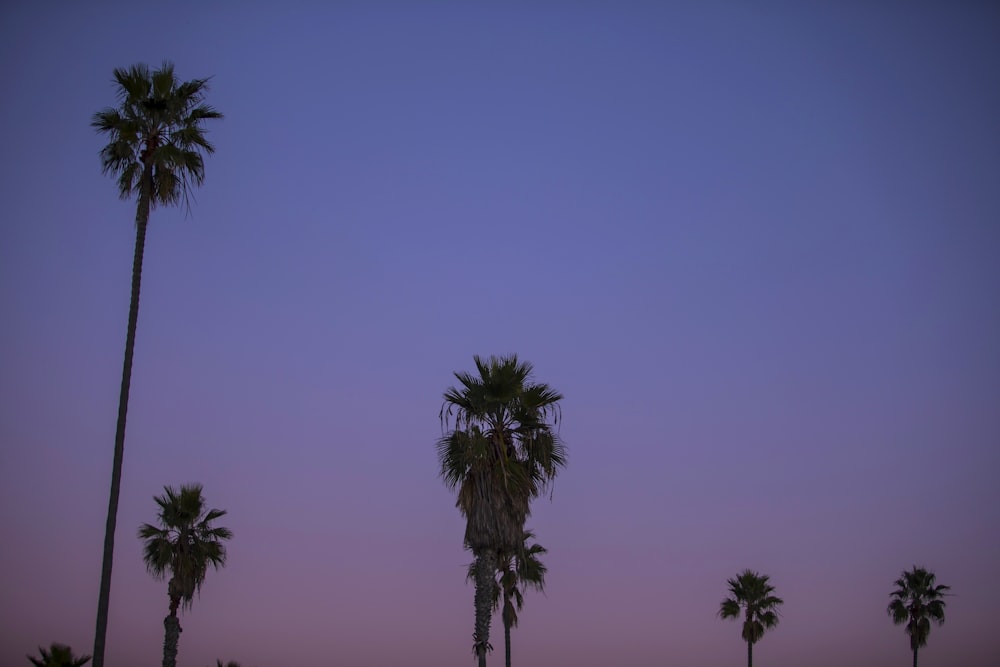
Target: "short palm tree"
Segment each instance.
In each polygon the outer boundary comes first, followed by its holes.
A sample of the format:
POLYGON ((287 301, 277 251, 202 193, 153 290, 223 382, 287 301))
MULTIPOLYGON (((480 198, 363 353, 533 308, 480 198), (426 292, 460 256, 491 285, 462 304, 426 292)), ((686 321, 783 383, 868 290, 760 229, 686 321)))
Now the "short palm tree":
POLYGON ((121 199, 137 198, 135 244, 126 342, 117 418, 109 503, 105 534, 94 648, 94 667, 103 667, 117 514, 121 479, 126 421, 139 302, 142 264, 148 220, 152 208, 186 202, 190 186, 203 184, 204 176, 203 154, 213 154, 214 148, 206 139, 203 122, 223 116, 204 102, 207 79, 178 82, 171 63, 164 63, 160 69, 151 72, 144 63, 113 71, 119 105, 104 109, 93 116, 91 126, 108 137, 109 142, 100 152, 103 172, 116 177, 121 199))
POLYGON ((226 515, 225 511, 216 509, 206 510, 201 485, 181 485, 180 492, 166 486, 164 495, 154 498, 159 508, 159 526, 143 524, 137 534, 144 542, 144 560, 148 571, 160 581, 170 574, 168 586, 169 612, 164 621, 165 631, 163 667, 176 667, 177 646, 181 629, 177 615, 178 606, 190 607, 206 576, 208 567, 221 568, 226 563, 226 548, 223 542, 233 536, 228 528, 211 526, 212 522, 226 515))
POLYGON ((759 641, 767 630, 775 627, 779 623, 778 607, 783 604, 783 600, 773 595, 775 589, 769 582, 769 577, 747 569, 736 577, 727 580, 729 591, 731 596, 723 600, 720 607, 719 616, 724 619, 743 620, 742 637, 747 643, 748 667, 752 667, 753 645, 759 641))
MULTIPOLYGON (((495 611, 501 608, 502 599, 502 618, 505 634, 505 667, 511 666, 511 628, 518 626, 518 613, 524 606, 524 593, 529 587, 539 591, 544 591, 544 577, 548 568, 539 560, 540 555, 547 553, 546 549, 537 543, 528 545, 528 541, 534 539, 534 532, 524 530, 524 540, 520 549, 513 552, 500 551, 497 556, 496 583, 492 608, 495 611)), ((477 573, 477 560, 469 564, 468 579, 475 580, 477 573)))
POLYGON ((498 552, 517 550, 523 543, 524 524, 530 512, 530 501, 541 493, 565 464, 565 450, 553 427, 558 423, 560 394, 545 385, 532 381, 532 366, 512 355, 506 357, 474 358, 478 373, 454 373, 461 387, 446 390, 440 416, 444 433, 437 445, 442 478, 449 488, 458 490, 457 506, 466 518, 465 544, 474 554, 476 563, 474 651, 481 667, 486 664, 498 552))
POLYGON ((899 579, 894 582, 896 588, 890 595, 891 601, 886 610, 896 625, 906 623, 905 631, 910 637, 910 644, 913 655, 913 667, 917 667, 918 650, 926 645, 931 629, 931 620, 941 626, 946 618, 944 612, 946 604, 943 598, 951 587, 937 584, 935 574, 922 567, 913 566, 910 571, 903 571, 899 579))
POLYGON ((91 660, 91 656, 75 656, 69 646, 53 642, 48 650, 39 647, 40 658, 35 658, 27 655, 28 660, 36 667, 81 667, 91 660))

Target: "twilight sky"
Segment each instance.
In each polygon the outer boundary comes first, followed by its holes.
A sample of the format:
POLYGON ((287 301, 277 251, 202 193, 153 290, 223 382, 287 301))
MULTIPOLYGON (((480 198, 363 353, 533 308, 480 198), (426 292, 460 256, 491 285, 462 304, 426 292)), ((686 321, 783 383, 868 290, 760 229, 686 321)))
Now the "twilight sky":
MULTIPOLYGON (((927 565, 956 593, 920 661, 927 666, 995 667, 1000 657, 995 611, 1000 589, 1000 236, 1000 9, 988 3, 774 3, 420 2, 215 6, 180 3, 61 8, 20 1, 0 9, 1 150, 0 161, 0 665, 26 665, 24 654, 54 640, 91 652, 134 238, 134 208, 101 173, 90 115, 114 102, 113 67, 172 59, 182 79, 213 76, 210 100, 227 118, 209 125, 216 148, 192 211, 155 209, 148 237, 125 457, 108 642, 108 667, 160 663, 167 586, 145 574, 135 529, 156 517, 152 497, 168 485, 199 481, 234 533, 228 567, 210 577, 182 624, 180 666, 205 667, 220 658, 254 666, 352 667, 472 665, 473 588, 464 581, 463 522, 437 475, 438 410, 454 371, 472 369, 472 356, 516 352, 564 396, 562 432, 571 462, 528 523, 549 550, 547 593, 529 595, 512 643, 518 667, 662 664, 723 667, 746 660, 738 625, 715 618, 727 578, 748 567, 768 573, 785 602, 781 624, 754 649, 759 664, 775 667, 909 665, 907 637, 884 613, 893 579, 912 564, 927 565)), ((493 664, 502 664, 502 628, 495 624, 493 664)))

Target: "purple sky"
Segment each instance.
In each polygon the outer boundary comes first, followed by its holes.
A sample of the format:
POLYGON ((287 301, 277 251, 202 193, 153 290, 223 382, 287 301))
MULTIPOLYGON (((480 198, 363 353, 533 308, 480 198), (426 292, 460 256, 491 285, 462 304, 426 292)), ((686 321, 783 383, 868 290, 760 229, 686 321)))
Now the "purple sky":
MULTIPOLYGON (((354 667, 472 665, 473 588, 464 581, 463 523, 437 473, 438 409, 455 370, 471 370, 473 354, 517 353, 561 393, 570 464, 528 523, 549 550, 547 594, 530 594, 512 642, 518 667, 664 664, 721 667, 746 660, 738 625, 715 617, 728 578, 747 566, 769 574, 785 602, 781 624, 754 650, 760 664, 776 667, 909 665, 907 637, 884 613, 892 581, 911 564, 927 565, 956 593, 922 657, 922 665, 994 667, 1000 658, 995 609, 1000 593, 1000 219, 1000 9, 987 3, 868 4, 613 3, 342 3, 330 9, 220 10, 180 3, 66 8, 23 2, 0 10, 1 107, 0 221, 0 665, 21 665, 38 644, 61 641, 91 652, 127 307, 135 209, 100 172, 91 114, 114 102, 113 67, 172 59, 181 78, 213 76, 210 100, 227 118, 209 125, 216 148, 192 214, 156 209, 149 231, 126 446, 108 642, 108 667, 160 663, 167 586, 145 574, 135 529, 153 518, 161 486, 199 481, 234 533, 228 567, 210 577, 182 624, 180 666, 205 667, 220 658, 253 666, 354 667)), ((493 663, 502 664, 502 628, 495 626, 493 663)))

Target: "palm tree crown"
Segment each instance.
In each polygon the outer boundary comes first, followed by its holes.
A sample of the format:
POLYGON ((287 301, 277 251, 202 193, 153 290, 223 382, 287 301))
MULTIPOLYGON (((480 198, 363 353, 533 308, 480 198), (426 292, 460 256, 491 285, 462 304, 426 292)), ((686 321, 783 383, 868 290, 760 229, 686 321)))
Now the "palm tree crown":
POLYGON ((897 588, 890 593, 891 600, 887 608, 887 613, 897 625, 906 623, 905 631, 910 637, 911 649, 915 652, 926 645, 931 629, 931 620, 941 626, 946 618, 944 612, 946 604, 943 598, 951 587, 937 584, 935 574, 922 567, 913 566, 912 570, 902 572, 901 576, 893 583, 897 588))
POLYGON ((152 206, 176 204, 187 196, 189 185, 201 185, 204 180, 204 163, 202 155, 214 153, 214 146, 206 139, 203 121, 222 118, 222 114, 203 102, 208 80, 203 78, 179 83, 171 63, 165 62, 160 69, 152 71, 144 63, 113 70, 120 105, 107 108, 95 114, 91 124, 98 132, 109 135, 109 143, 99 152, 104 173, 117 176, 120 197, 127 200, 137 193, 152 206))
POLYGON ((445 393, 441 416, 445 433, 437 445, 442 477, 449 488, 458 488, 457 506, 467 518, 466 543, 471 549, 484 548, 515 550, 523 543, 523 526, 529 511, 529 501, 542 492, 565 464, 565 449, 552 427, 558 423, 561 395, 546 385, 531 381, 532 366, 513 355, 505 357, 474 358, 478 374, 454 373, 462 387, 451 387, 445 393))
POLYGON ((86 655, 82 656, 75 656, 69 646, 53 642, 48 650, 39 647, 40 658, 35 658, 27 655, 28 660, 36 667, 81 667, 91 660, 91 656, 86 655))
POLYGON ((773 595, 775 589, 769 582, 769 577, 747 569, 734 578, 727 579, 730 596, 722 601, 719 612, 720 618, 738 620, 743 617, 742 637, 748 646, 748 663, 752 665, 752 648, 763 636, 767 630, 775 627, 779 623, 778 607, 783 604, 783 600, 773 595))
POLYGON ((211 526, 212 522, 225 515, 227 511, 215 509, 206 510, 201 485, 181 485, 180 492, 166 486, 164 496, 154 497, 159 509, 159 526, 144 524, 140 527, 138 535, 144 542, 144 561, 150 574, 162 580, 169 571, 171 576, 168 587, 171 604, 171 614, 175 613, 178 603, 190 608, 194 595, 204 582, 209 565, 219 570, 226 563, 226 548, 222 541, 231 539, 232 533, 228 528, 211 526))

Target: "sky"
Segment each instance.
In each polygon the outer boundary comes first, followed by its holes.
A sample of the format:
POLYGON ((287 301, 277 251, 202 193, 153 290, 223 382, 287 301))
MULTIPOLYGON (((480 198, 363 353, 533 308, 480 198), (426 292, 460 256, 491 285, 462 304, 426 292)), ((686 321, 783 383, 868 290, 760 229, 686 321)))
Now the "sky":
MULTIPOLYGON (((758 664, 780 667, 909 665, 908 639, 885 613, 893 581, 911 565, 927 566, 954 592, 920 659, 923 665, 995 667, 1000 659, 995 611, 1000 589, 1000 136, 1000 9, 992 3, 474 2, 321 3, 6 3, 0 11, 0 132, 0 578, 0 666, 27 664, 24 655, 56 640, 91 653, 129 292, 135 208, 101 172, 91 115, 114 102, 113 68, 172 60, 181 79, 211 77, 209 100, 226 118, 207 125, 216 149, 190 209, 154 209, 147 239, 116 543, 106 664, 159 664, 167 586, 145 573, 136 530, 157 517, 153 498, 165 487, 198 481, 233 533, 226 568, 213 572, 181 622, 179 666, 204 667, 233 659, 248 667, 472 666, 473 587, 465 581, 464 523, 437 472, 442 394, 478 355, 516 353, 563 396, 561 431, 570 459, 549 497, 537 500, 528 524, 548 551, 545 594, 529 593, 512 641, 514 665, 723 667, 745 660, 739 625, 716 617, 728 579, 747 567, 768 574, 784 602, 780 623, 754 648, 758 664)), ((492 665, 503 660, 502 626, 494 622, 492 665)))

